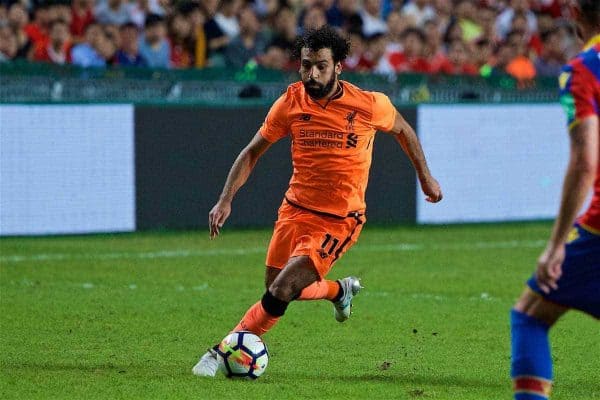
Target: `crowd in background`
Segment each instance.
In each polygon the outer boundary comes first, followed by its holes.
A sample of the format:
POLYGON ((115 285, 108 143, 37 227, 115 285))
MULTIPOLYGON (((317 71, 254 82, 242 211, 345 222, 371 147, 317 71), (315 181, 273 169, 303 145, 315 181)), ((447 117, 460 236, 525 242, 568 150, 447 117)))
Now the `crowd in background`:
POLYGON ((295 37, 306 30, 328 24, 335 27, 351 41, 351 52, 344 64, 344 70, 385 74, 408 72, 481 75, 508 74, 520 79, 529 79, 538 76, 557 76, 562 65, 577 52, 580 45, 569 21, 568 0, 256 0, 74 0, 70 1, 0 0, 0 61, 8 62, 19 59, 60 64, 72 64, 84 67, 104 67, 108 65, 139 66, 158 68, 197 68, 227 66, 241 68, 252 62, 272 69, 295 70, 298 62, 290 57, 295 37))

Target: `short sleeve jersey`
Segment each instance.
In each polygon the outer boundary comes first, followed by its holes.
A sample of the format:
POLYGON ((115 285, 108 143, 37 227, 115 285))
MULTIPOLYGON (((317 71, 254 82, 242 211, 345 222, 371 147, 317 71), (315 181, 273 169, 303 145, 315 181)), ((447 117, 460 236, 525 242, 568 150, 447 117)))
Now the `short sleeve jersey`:
POLYGON ((288 135, 291 135, 293 172, 288 190, 285 195, 288 200, 309 209, 345 217, 349 212, 366 210, 365 194, 372 157, 373 142, 376 131, 389 132, 393 127, 397 113, 387 96, 381 93, 364 91, 346 81, 341 81, 342 90, 340 94, 325 104, 317 102, 306 93, 301 81, 289 86, 287 90, 273 105, 259 131, 267 141, 274 142, 288 135))
MULTIPOLYGON (((589 41, 581 53, 564 66, 559 77, 560 95, 560 101, 567 115, 568 124, 570 129, 579 124, 582 119, 594 115, 600 115, 600 34, 589 41)), ((579 223, 596 233, 600 234, 600 161, 599 159, 594 186, 594 191, 591 204, 587 211, 579 219, 579 223)))

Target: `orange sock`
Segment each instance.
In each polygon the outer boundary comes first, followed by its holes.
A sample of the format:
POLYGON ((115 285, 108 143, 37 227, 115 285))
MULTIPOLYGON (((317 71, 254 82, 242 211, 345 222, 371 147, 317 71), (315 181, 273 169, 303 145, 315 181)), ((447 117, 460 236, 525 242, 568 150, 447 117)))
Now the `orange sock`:
POLYGON ((298 300, 316 300, 323 299, 332 300, 336 298, 339 292, 340 288, 339 284, 335 281, 327 280, 323 280, 321 281, 317 281, 303 289, 300 294, 298 300))
POLYGON ((265 311, 260 301, 259 301, 252 306, 251 306, 238 324, 233 330, 234 331, 247 330, 259 336, 261 336, 271 329, 281 317, 274 317, 265 311))

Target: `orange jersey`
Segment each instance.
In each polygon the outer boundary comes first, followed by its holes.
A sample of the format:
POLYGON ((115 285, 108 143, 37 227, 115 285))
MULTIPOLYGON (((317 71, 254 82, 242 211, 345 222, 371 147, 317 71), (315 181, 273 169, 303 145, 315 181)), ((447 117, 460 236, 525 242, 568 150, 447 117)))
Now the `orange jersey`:
POLYGON ((274 142, 290 134, 292 141, 292 152, 293 174, 285 196, 291 202, 313 210, 344 217, 353 211, 361 211, 366 208, 365 196, 372 157, 373 142, 376 130, 387 131, 392 130, 397 112, 387 96, 381 93, 364 91, 345 81, 341 81, 342 93, 325 104, 317 102, 306 93, 302 82, 297 82, 289 86, 286 92, 273 104, 259 132, 268 142, 274 142))

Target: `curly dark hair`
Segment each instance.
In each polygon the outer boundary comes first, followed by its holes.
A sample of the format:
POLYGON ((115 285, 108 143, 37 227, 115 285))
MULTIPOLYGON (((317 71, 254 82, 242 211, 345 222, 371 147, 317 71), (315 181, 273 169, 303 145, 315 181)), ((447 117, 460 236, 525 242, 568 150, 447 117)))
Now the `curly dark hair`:
POLYGON ((332 57, 335 63, 344 61, 348 55, 350 48, 350 42, 346 39, 339 35, 335 29, 327 25, 325 25, 320 28, 306 31, 303 35, 297 38, 294 45, 293 56, 296 60, 301 58, 301 51, 303 48, 307 48, 315 52, 325 48, 331 49, 332 57))

